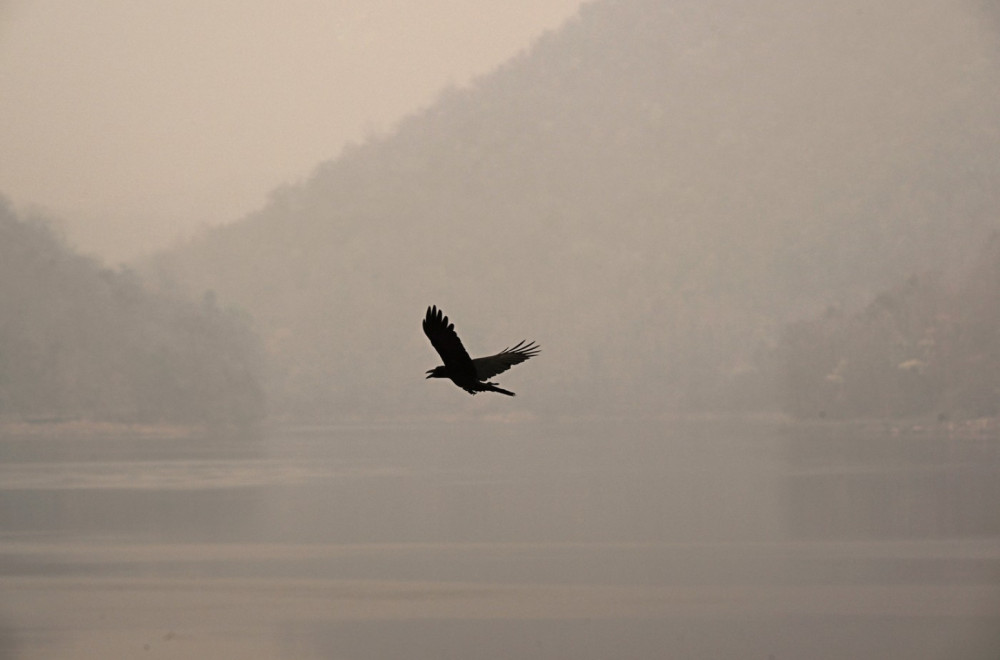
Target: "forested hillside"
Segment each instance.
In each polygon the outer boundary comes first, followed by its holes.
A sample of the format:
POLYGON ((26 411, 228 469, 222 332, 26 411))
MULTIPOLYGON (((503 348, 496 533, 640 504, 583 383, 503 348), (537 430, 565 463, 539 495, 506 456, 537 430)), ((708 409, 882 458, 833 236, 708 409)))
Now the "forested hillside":
POLYGON ((143 265, 162 288, 198 294, 209 289, 251 311, 265 335, 270 402, 278 414, 332 416, 495 408, 484 396, 458 404, 459 393, 421 379, 438 360, 419 330, 426 305, 438 304, 453 318, 472 354, 493 352, 524 338, 538 340, 543 355, 499 379, 519 394, 517 409, 560 412, 693 410, 776 405, 775 378, 757 357, 774 350, 784 322, 839 302, 849 306, 912 272, 961 265, 1000 219, 1000 67, 994 26, 964 0, 808 3, 785 0, 605 0, 585 5, 578 16, 516 59, 467 88, 448 90, 434 105, 402 122, 391 134, 345 150, 302 183, 279 189, 261 211, 143 265))
POLYGON ((0 197, 0 421, 87 419, 91 420, 200 423, 249 423, 261 418, 264 409, 259 377, 259 349, 246 317, 219 308, 209 296, 199 304, 183 302, 148 292, 133 271, 104 269, 98 262, 71 252, 42 221, 21 219, 0 197))
POLYGON ((974 266, 961 283, 949 286, 937 272, 910 277, 906 282, 876 296, 861 312, 847 313, 833 307, 817 318, 792 324, 785 330, 779 353, 782 364, 785 409, 797 417, 862 418, 938 415, 942 418, 996 416, 1000 408, 1000 235, 994 235, 973 262, 974 266))

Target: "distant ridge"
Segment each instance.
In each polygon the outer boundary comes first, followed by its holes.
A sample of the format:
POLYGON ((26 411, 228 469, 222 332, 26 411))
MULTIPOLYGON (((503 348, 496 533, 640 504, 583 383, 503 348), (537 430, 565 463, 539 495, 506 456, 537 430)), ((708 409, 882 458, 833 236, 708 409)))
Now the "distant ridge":
POLYGON ((259 379, 259 349, 246 317, 218 307, 211 295, 196 303, 151 293, 131 269, 112 270, 71 250, 37 217, 23 217, 0 195, 0 433, 82 435, 93 432, 181 432, 196 426, 253 425, 264 417, 263 393, 259 379))
POLYGON ((768 405, 742 393, 767 390, 755 361, 784 319, 815 312, 831 301, 852 303, 914 271, 960 264, 1000 217, 1000 64, 993 24, 978 20, 970 5, 923 0, 849 1, 818 5, 787 0, 605 0, 584 5, 576 18, 538 40, 532 49, 465 88, 447 90, 433 106, 402 121, 390 135, 353 147, 318 167, 307 182, 277 190, 262 210, 144 265, 165 287, 209 291, 252 312, 269 352, 271 409, 290 415, 396 414, 448 406, 407 385, 425 358, 408 322, 429 298, 471 317, 503 319, 497 327, 467 328, 479 343, 502 342, 527 314, 539 336, 559 336, 562 354, 549 354, 547 371, 518 377, 549 378, 537 411, 706 409, 768 405))

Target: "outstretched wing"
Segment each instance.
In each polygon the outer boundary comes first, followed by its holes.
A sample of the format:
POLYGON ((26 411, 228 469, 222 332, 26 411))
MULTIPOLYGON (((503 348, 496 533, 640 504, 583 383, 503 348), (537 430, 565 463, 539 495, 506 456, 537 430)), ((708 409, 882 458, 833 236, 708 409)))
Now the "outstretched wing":
POLYGON ((527 343, 523 340, 511 348, 506 348, 498 354, 472 360, 478 380, 486 380, 507 370, 511 367, 539 354, 540 348, 533 342, 527 343))
POLYGON ((435 306, 430 306, 427 311, 423 324, 423 330, 452 376, 460 379, 475 380, 476 369, 472 360, 447 317, 435 306))

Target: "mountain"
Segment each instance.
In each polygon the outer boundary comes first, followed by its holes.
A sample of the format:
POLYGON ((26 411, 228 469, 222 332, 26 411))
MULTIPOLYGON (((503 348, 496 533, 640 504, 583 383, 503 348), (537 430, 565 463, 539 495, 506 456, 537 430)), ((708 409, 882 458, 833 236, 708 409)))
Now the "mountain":
POLYGON ((249 424, 263 417, 263 394, 259 378, 259 352, 249 321, 242 315, 218 308, 210 296, 198 304, 151 293, 133 271, 109 269, 68 249, 41 220, 23 219, 0 197, 0 419, 19 421, 86 419, 96 421, 249 424))
POLYGON ((421 378, 438 361, 419 329, 424 307, 436 303, 452 317, 472 354, 492 353, 525 337, 541 343, 543 355, 500 381, 519 393, 518 409, 557 413, 634 412, 769 405, 772 380, 754 357, 774 344, 782 322, 838 302, 858 301, 917 269, 959 267, 1000 218, 1000 66, 994 29, 974 3, 925 0, 849 1, 819 5, 788 0, 605 0, 583 5, 579 15, 500 68, 466 88, 446 90, 434 105, 402 121, 391 134, 350 148, 317 168, 307 181, 275 191, 262 210, 151 260, 142 267, 164 289, 198 295, 207 290, 250 311, 260 324, 269 358, 269 393, 274 411, 289 416, 393 415, 462 410, 486 413, 505 409, 483 396, 464 402, 421 378))

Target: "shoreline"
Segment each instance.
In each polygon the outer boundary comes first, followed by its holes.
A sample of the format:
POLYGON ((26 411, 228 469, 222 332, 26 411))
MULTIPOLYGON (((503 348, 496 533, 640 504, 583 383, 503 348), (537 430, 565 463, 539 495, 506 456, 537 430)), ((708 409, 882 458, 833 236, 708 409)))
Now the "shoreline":
MULTIPOLYGON (((724 421, 732 423, 740 418, 749 423, 767 422, 787 431, 814 429, 852 429, 867 436, 892 437, 937 436, 948 439, 1000 439, 1000 417, 990 416, 975 418, 942 420, 929 417, 924 418, 797 419, 781 415, 739 414, 720 413, 715 415, 687 415, 652 417, 662 423, 701 421, 724 421)), ((0 416, 0 438, 54 437, 58 435, 151 438, 190 438, 234 429, 230 424, 216 425, 203 423, 110 421, 83 418, 71 419, 28 419, 0 416)), ((616 415, 594 418, 589 416, 548 418, 478 418, 473 417, 415 418, 411 417, 333 420, 314 420, 266 419, 250 428, 276 427, 290 429, 326 428, 340 426, 394 426, 399 425, 473 422, 506 425, 531 423, 563 425, 577 423, 595 423, 598 419, 609 422, 621 421, 616 415)))
POLYGON ((28 420, 0 420, 0 438, 10 438, 51 437, 59 435, 70 435, 84 437, 100 436, 105 437, 111 436, 120 437, 129 436, 137 438, 188 438, 206 434, 210 428, 206 425, 198 424, 136 422, 120 422, 79 419, 32 421, 28 420))

